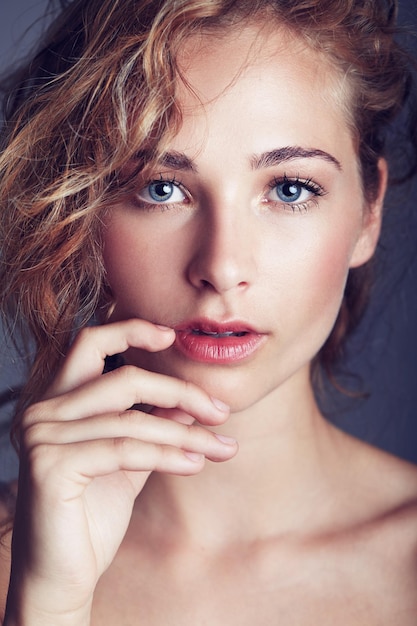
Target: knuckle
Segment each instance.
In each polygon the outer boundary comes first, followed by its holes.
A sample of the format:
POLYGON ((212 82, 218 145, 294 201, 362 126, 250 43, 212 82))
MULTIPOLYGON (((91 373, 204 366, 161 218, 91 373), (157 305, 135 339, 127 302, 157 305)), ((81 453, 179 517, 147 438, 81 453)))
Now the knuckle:
POLYGON ((150 419, 151 419, 149 415, 141 411, 133 409, 130 409, 126 411, 121 411, 119 414, 120 419, 130 427, 135 430, 148 423, 150 419))
POLYGON ((196 385, 190 381, 186 380, 181 380, 182 384, 184 393, 187 397, 192 398, 196 396, 197 394, 200 398, 202 392, 201 391, 197 385, 196 385))
POLYGON ((61 396, 50 398, 45 398, 28 407, 24 412, 21 423, 21 431, 24 432, 31 427, 40 424, 50 424, 54 421, 58 421, 62 418, 63 408, 68 401, 66 397, 61 396))
POLYGON ((192 439, 190 440, 196 439, 200 439, 202 435, 203 429, 202 429, 194 424, 188 424, 190 425, 185 425, 187 439, 192 439))
POLYGON ((183 380, 182 383, 183 383, 183 387, 186 393, 193 393, 195 388, 195 385, 191 382, 188 380, 183 380))
POLYGON ((44 420, 45 414, 44 402, 38 402, 28 407, 24 412, 21 424, 22 431, 23 431, 32 425, 44 420))
POLYGON ((204 448, 210 448, 213 441, 213 434, 208 431, 204 428, 196 424, 192 424, 187 426, 189 440, 193 442, 197 445, 204 446, 204 448))
POLYGON ((132 365, 123 365, 115 371, 115 375, 121 378, 128 386, 133 385, 137 382, 137 378, 138 372, 136 367, 132 365))
POLYGON ((112 440, 112 446, 116 453, 119 458, 123 458, 130 453, 132 446, 132 442, 130 438, 125 436, 123 437, 114 437, 112 440))
POLYGON ((158 445, 154 444, 152 445, 154 460, 154 464, 153 469, 157 471, 164 470, 171 466, 173 461, 177 455, 175 453, 175 448, 169 445, 163 444, 158 445))
POLYGON ((73 344, 73 348, 82 346, 94 342, 94 337, 95 339, 97 329, 93 326, 88 326, 81 329, 77 334, 74 340, 73 344))
POLYGON ((71 345, 69 352, 67 356, 70 358, 74 356, 74 354, 88 354, 99 348, 100 342, 99 340, 101 327, 93 326, 86 326, 77 333, 71 345))
POLYGON ((147 416, 140 412, 132 409, 130 410, 123 410, 118 412, 115 416, 120 425, 120 429, 123 430, 134 433, 138 431, 143 425, 146 421, 147 416))
POLYGON ((27 425, 22 432, 22 442, 26 450, 28 450, 35 447, 35 446, 44 442, 46 438, 46 434, 47 426, 42 422, 32 422, 27 425))
POLYGON ((38 443, 29 450, 26 455, 26 462, 30 470, 31 475, 35 482, 40 483, 40 484, 48 480, 48 477, 57 465, 59 458, 56 452, 56 447, 45 443, 38 443))

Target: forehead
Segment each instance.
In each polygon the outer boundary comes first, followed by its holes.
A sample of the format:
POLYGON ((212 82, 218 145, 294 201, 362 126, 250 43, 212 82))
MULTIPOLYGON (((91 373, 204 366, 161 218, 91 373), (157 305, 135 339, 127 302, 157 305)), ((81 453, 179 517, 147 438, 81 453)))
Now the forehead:
POLYGON ((255 89, 257 83, 256 76, 262 74, 263 81, 269 71, 271 82, 275 79, 276 70, 280 70, 279 78, 284 80, 287 72, 288 84, 282 83, 281 87, 283 92, 288 91, 297 75, 302 79, 308 78, 317 96, 343 110, 349 109, 350 93, 348 82, 328 56, 308 45, 306 41, 286 28, 275 24, 248 22, 238 28, 222 29, 211 32, 204 32, 190 37, 183 47, 178 59, 182 81, 179 82, 179 94, 183 104, 192 104, 190 94, 196 97, 194 104, 206 104, 215 100, 240 80, 243 86, 245 78, 251 80, 255 89))
POLYGON ((182 112, 184 123, 177 138, 183 147, 184 142, 191 144, 198 131, 197 125, 204 120, 208 134, 231 137, 234 129, 242 134, 242 125, 246 124, 248 136, 253 135, 254 150, 258 139, 264 150, 268 140, 268 125, 282 145, 315 145, 323 143, 336 144, 341 137, 352 147, 353 136, 346 111, 348 91, 339 72, 325 55, 311 48, 302 40, 283 28, 273 28, 269 25, 247 24, 235 32, 223 31, 199 34, 190 38, 185 45, 179 58, 180 74, 183 80, 179 82, 177 95, 182 112))

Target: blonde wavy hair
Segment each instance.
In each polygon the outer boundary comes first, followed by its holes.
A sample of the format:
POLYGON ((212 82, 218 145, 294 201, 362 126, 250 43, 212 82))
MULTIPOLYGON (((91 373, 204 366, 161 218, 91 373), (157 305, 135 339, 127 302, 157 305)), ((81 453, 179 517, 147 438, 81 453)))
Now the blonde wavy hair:
MULTIPOLYGON (((377 163, 385 148, 385 128, 404 105, 411 84, 407 58, 394 39, 396 11, 395 0, 75 0, 66 6, 51 26, 35 56, 15 77, 5 100, 5 120, 0 161, 1 253, 0 288, 3 315, 10 328, 31 339, 34 350, 30 373, 20 399, 15 422, 16 431, 23 409, 44 394, 77 329, 88 323, 99 310, 103 318, 112 303, 101 255, 101 212, 127 190, 131 179, 122 176, 123 167, 133 156, 146 152, 146 160, 139 167, 147 167, 163 152, 166 141, 178 130, 182 118, 176 100, 176 87, 179 76, 176 60, 182 44, 192 33, 238 28, 242 20, 263 20, 291 30, 313 48, 326 55, 349 86, 349 115, 356 137, 366 199, 373 200, 379 185, 377 163)), ((356 322, 367 290, 363 267, 349 277, 344 301, 335 329, 318 357, 328 367, 339 354, 344 336, 356 322)))

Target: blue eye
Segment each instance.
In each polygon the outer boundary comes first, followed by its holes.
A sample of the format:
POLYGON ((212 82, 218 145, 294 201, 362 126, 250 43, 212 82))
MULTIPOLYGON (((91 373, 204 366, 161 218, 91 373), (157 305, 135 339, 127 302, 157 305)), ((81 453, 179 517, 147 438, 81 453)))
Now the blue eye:
POLYGON ((146 203, 154 204, 175 203, 181 203, 187 198, 179 186, 179 185, 172 181, 159 180, 150 182, 148 185, 138 192, 137 197, 146 203))
POLYGON ((277 198, 270 198, 272 199, 281 201, 287 203, 291 203, 302 202, 308 200, 311 195, 311 191, 309 190, 302 184, 290 181, 280 183, 276 184, 272 189, 270 195, 274 194, 277 198))
POLYGON ((276 191, 281 200, 286 201, 295 202, 299 200, 302 194, 303 189, 300 185, 293 183, 284 183, 276 186, 276 191))
POLYGON ((307 208, 309 202, 316 197, 324 194, 324 190, 310 180, 304 181, 296 180, 298 179, 290 180, 285 177, 281 180, 274 180, 270 186, 270 190, 267 195, 268 200, 273 202, 290 205, 290 207, 303 209, 307 208))

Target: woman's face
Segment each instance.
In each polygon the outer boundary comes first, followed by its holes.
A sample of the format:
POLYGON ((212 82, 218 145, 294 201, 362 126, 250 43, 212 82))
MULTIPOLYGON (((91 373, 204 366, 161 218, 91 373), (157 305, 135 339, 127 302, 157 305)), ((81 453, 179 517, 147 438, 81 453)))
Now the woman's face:
POLYGON ((107 213, 104 236, 104 259, 116 304, 112 319, 142 318, 174 328, 178 332, 174 346, 157 355, 131 349, 126 356, 130 363, 195 382, 239 411, 309 370, 309 364, 329 335, 338 313, 349 268, 364 263, 373 253, 379 229, 378 212, 365 209, 353 138, 339 103, 342 88, 325 60, 280 30, 269 35, 250 25, 232 37, 192 39, 184 49, 180 62, 189 87, 178 87, 184 122, 164 157, 147 180, 137 179, 136 190, 107 213))

